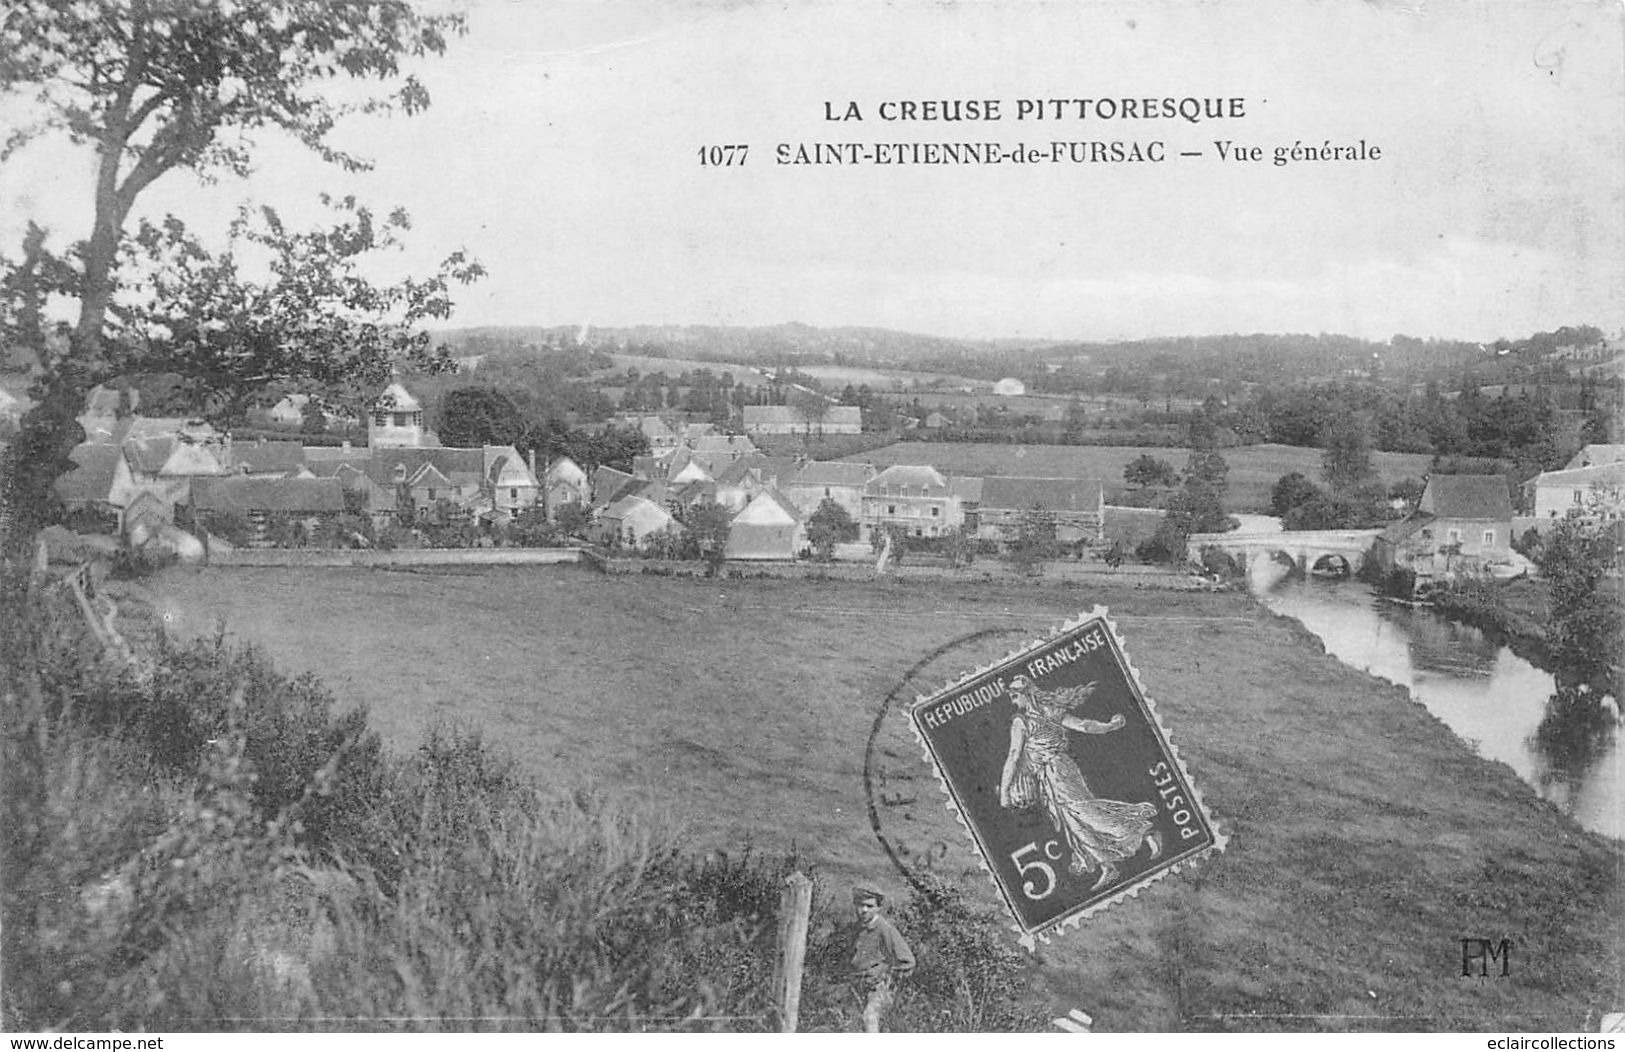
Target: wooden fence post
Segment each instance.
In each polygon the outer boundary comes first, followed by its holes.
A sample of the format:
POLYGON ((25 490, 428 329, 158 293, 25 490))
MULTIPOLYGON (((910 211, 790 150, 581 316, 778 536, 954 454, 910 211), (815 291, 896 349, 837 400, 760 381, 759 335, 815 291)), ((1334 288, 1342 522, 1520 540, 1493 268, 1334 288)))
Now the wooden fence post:
POLYGON ((781 956, 778 970, 783 985, 777 990, 782 1008, 781 1032, 796 1033, 813 887, 811 880, 799 871, 791 874, 785 879, 785 887, 781 894, 779 937, 781 956))

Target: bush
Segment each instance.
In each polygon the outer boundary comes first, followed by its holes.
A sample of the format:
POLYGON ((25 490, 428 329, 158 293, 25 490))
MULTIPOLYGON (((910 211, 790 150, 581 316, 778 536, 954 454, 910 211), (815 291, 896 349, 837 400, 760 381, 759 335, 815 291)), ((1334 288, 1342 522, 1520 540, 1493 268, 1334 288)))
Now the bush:
POLYGON ((113 555, 109 576, 116 580, 137 580, 148 577, 178 562, 178 556, 171 550, 133 549, 121 546, 113 555))

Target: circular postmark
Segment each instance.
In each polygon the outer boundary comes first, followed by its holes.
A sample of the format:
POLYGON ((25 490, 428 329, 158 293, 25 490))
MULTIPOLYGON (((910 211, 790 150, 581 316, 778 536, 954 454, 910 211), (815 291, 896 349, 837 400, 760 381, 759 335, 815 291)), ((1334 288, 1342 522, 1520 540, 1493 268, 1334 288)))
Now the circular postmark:
POLYGON ((951 810, 908 720, 909 708, 918 696, 926 695, 1027 643, 1034 634, 1032 627, 1004 626, 981 629, 958 637, 929 652, 908 669, 884 697, 875 714, 865 749, 863 776, 868 817, 876 839, 894 867, 915 891, 927 892, 925 875, 948 880, 982 872, 982 865, 961 824, 951 810))

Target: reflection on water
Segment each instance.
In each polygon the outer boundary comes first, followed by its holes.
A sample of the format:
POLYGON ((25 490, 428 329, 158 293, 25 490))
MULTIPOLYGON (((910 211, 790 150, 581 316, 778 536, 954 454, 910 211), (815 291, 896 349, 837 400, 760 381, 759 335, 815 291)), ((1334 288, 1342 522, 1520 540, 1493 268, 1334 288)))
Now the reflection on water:
POLYGON ((1347 664, 1402 686, 1484 756, 1507 763, 1518 775, 1587 828, 1616 837, 1625 837, 1620 796, 1624 783, 1617 730, 1583 688, 1559 684, 1548 674, 1489 640, 1476 628, 1447 621, 1431 612, 1382 602, 1360 583, 1289 579, 1282 568, 1259 559, 1249 570, 1249 585, 1271 610, 1295 618, 1322 639, 1328 651, 1347 664))

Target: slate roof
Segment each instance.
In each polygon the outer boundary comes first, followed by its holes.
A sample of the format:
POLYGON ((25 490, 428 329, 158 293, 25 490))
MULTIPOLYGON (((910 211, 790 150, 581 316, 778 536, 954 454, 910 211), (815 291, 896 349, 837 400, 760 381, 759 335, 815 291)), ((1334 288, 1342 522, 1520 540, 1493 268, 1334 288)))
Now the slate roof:
POLYGON ((753 471, 757 473, 757 477, 763 481, 786 480, 796 469, 796 459, 791 457, 771 457, 760 454, 749 454, 724 466, 715 477, 718 485, 730 485, 742 481, 753 471))
POLYGON ((404 466, 407 480, 414 478, 426 464, 433 464, 438 471, 452 481, 477 485, 484 476, 485 467, 483 450, 477 449, 394 447, 383 447, 374 451, 365 465, 358 464, 378 485, 389 486, 396 484, 396 466, 404 466))
POLYGON ((1594 443, 1586 446, 1576 454, 1565 466, 1565 470, 1569 470, 1610 463, 1625 461, 1625 444, 1610 444, 1594 443))
POLYGON ((232 468, 248 474, 264 475, 292 473, 305 465, 305 449, 300 443, 291 441, 260 441, 253 443, 237 443, 232 446, 232 468))
POLYGON ((1504 521, 1511 519, 1513 512, 1506 479, 1499 475, 1434 475, 1428 480, 1419 508, 1440 518, 1504 521))
POLYGON ((601 465, 595 471, 592 477, 593 500, 595 505, 602 506, 610 504, 622 490, 626 489, 629 484, 637 481, 634 476, 606 466, 601 465))
POLYGON ((862 487, 875 473, 874 465, 864 462, 832 461, 813 461, 805 464, 791 477, 785 481, 785 485, 816 487, 862 487))
POLYGON ((173 450, 175 438, 167 436, 155 436, 146 438, 128 439, 121 446, 129 461, 131 468, 142 474, 157 475, 169 458, 173 450))
POLYGON ((980 504, 984 511, 1009 509, 1018 511, 1038 506, 1054 511, 1098 511, 1102 503, 1103 485, 1100 480, 1067 478, 1037 478, 990 476, 982 479, 980 504))
POLYGON ((1617 462, 1594 462, 1589 466, 1541 473, 1532 480, 1533 485, 1584 486, 1599 484, 1605 486, 1625 486, 1625 461, 1617 462))
POLYGON ((866 493, 873 495, 885 495, 884 487, 909 487, 908 496, 915 496, 921 487, 925 488, 927 496, 944 496, 950 493, 948 480, 932 467, 920 465, 892 465, 871 479, 865 488, 866 493))
POLYGON ((66 503, 106 502, 110 494, 115 471, 121 452, 119 447, 102 443, 84 443, 75 447, 68 455, 76 467, 56 479, 54 483, 55 493, 66 503))
POLYGON ((387 386, 373 404, 375 408, 386 411, 407 412, 422 410, 422 404, 398 382, 393 382, 387 386))
POLYGON ((237 476, 218 478, 199 478, 192 482, 190 500, 195 511, 226 511, 240 513, 258 511, 308 514, 344 512, 343 486, 336 480, 237 476))

